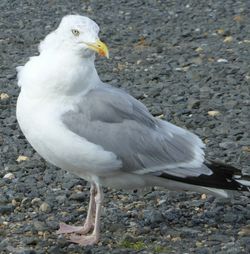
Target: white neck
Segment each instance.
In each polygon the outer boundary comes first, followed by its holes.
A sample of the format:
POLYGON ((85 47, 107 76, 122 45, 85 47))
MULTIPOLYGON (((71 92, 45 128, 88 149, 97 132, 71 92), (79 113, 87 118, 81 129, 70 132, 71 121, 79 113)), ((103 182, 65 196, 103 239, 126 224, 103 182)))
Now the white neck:
POLYGON ((39 56, 31 58, 21 70, 18 76, 18 83, 24 93, 25 92, 29 96, 42 98, 43 97, 47 97, 70 96, 89 91, 88 90, 100 83, 100 80, 94 65, 94 55, 84 59, 73 51, 65 51, 59 50, 54 52, 47 51, 43 51, 39 56))

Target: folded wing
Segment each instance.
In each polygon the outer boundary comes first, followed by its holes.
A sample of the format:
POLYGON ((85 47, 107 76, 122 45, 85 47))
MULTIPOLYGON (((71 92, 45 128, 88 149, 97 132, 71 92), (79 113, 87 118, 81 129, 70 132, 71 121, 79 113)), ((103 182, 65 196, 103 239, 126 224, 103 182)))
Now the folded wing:
MULTIPOLYGON (((114 153, 122 162, 122 168, 116 169, 138 174, 143 174, 159 172, 167 172, 168 174, 180 177, 197 176, 204 174, 208 175, 212 173, 207 167, 201 167, 204 159, 203 149, 204 145, 200 139, 195 135, 184 129, 178 127, 172 124, 153 117, 144 105, 123 91, 104 84, 103 85, 91 90, 81 98, 81 100, 74 111, 69 111, 62 116, 62 121, 71 131, 93 143, 100 145, 106 150, 114 153)), ((100 176, 103 173, 99 172, 100 176)))

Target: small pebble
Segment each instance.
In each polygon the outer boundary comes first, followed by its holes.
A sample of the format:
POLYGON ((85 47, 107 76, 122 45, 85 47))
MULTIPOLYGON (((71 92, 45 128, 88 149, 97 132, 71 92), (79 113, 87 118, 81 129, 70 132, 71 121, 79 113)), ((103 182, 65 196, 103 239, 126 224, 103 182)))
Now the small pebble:
POLYGON ((26 156, 19 155, 16 161, 20 163, 20 162, 28 160, 29 158, 26 156))
POLYGON ((42 212, 50 212, 51 210, 51 208, 49 204, 45 202, 44 202, 40 205, 39 210, 42 212))
POLYGON ((221 58, 216 61, 219 63, 227 63, 229 61, 227 59, 223 59, 221 58))
POLYGON ((10 179, 11 180, 15 178, 15 175, 12 173, 8 173, 4 175, 3 178, 4 179, 10 179))
POLYGON ((10 96, 6 93, 0 93, 0 100, 7 100, 9 97, 10 96))
POLYGON ((220 112, 215 110, 211 111, 208 111, 208 115, 210 116, 214 116, 212 117, 220 115, 220 112))
POLYGON ((0 214, 9 214, 13 212, 14 211, 14 207, 11 205, 0 205, 0 214))

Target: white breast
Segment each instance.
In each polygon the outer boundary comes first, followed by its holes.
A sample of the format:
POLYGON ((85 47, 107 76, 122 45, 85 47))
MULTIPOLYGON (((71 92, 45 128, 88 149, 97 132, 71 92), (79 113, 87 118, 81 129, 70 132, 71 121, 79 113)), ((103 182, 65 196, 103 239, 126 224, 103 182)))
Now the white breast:
POLYGON ((50 100, 32 99, 21 92, 17 102, 17 118, 20 126, 25 136, 34 149, 46 160, 59 167, 70 171, 79 176, 89 181, 95 176, 102 175, 109 171, 121 167, 120 162, 113 153, 106 151, 100 146, 87 141, 84 137, 79 136, 67 129, 61 121, 60 116, 65 112, 72 109, 73 105, 63 103, 55 100, 51 101, 50 100))

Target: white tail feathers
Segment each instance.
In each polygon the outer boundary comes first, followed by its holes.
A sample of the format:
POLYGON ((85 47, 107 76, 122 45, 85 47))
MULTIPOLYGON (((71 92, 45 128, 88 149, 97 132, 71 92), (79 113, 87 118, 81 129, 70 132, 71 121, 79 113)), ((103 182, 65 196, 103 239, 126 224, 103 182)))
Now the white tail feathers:
MULTIPOLYGON (((237 182, 245 186, 250 186, 250 181, 246 180, 237 180, 235 179, 237 182)), ((250 191, 250 188, 249 189, 250 191)))

